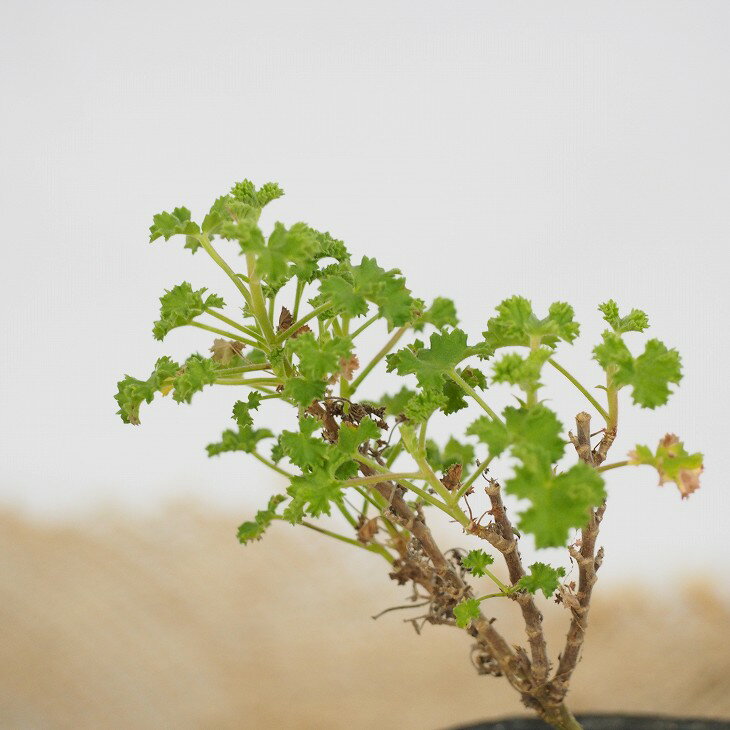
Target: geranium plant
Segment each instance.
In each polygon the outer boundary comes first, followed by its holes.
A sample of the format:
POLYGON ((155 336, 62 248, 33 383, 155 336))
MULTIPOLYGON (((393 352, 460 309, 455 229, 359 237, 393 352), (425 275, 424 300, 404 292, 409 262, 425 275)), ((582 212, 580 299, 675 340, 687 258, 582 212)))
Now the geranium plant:
POLYGON ((390 579, 413 588, 408 597, 418 612, 413 625, 441 624, 466 632, 473 639, 472 662, 479 673, 504 677, 519 694, 523 703, 556 728, 580 727, 565 702, 587 629, 591 597, 604 553, 596 544, 606 505, 605 479, 610 470, 644 464, 658 471, 660 484, 674 482, 683 499, 698 488, 703 455, 689 452, 675 435, 665 435, 654 449, 639 444, 624 458, 608 463, 608 455, 618 431, 620 401, 651 409, 664 405, 681 377, 680 354, 654 338, 638 349, 631 338, 649 327, 646 313, 635 309, 623 314, 613 300, 598 306, 607 328, 591 353, 603 385, 591 392, 559 363, 559 349, 578 340, 579 327, 570 304, 555 301, 545 313, 535 313, 529 300, 516 295, 500 303, 481 334, 472 338, 459 328, 454 302, 440 296, 427 303, 412 294, 398 270, 384 270, 371 257, 354 264, 344 243, 303 223, 275 224, 267 237, 258 223, 262 209, 284 193, 276 183, 256 187, 246 179, 217 200, 199 224, 183 206, 154 216, 150 241, 178 236, 193 254, 201 250, 218 264, 232 285, 234 302, 184 281, 164 292, 153 334, 160 341, 177 327, 192 326, 211 336, 210 352, 192 354, 182 363, 160 356, 146 380, 127 375, 118 383, 118 413, 126 424, 140 424, 140 406, 160 395, 188 404, 198 391, 221 386, 232 392, 232 426, 206 448, 210 457, 233 451, 249 454, 286 479, 286 487, 269 498, 265 508, 237 529, 242 544, 260 539, 275 521, 286 521, 384 559, 390 579), (546 404, 541 373, 554 368, 584 396, 586 411, 568 415, 575 425, 567 433, 557 413, 546 404), (568 634, 556 660, 550 659, 543 631, 540 602, 552 598, 567 609, 568 634), (526 646, 509 644, 488 616, 491 601, 509 600, 525 621, 526 646), (528 539, 536 549, 565 548, 576 579, 544 561, 523 565, 519 541, 528 539), (467 428, 440 445, 429 437, 429 423, 468 408, 476 411, 467 428), (360 397, 360 387, 378 365, 403 378, 403 387, 373 400, 360 397), (291 425, 277 433, 256 422, 272 399, 291 405, 291 425), (427 524, 439 518, 450 524, 455 536, 472 542, 468 551, 439 546, 427 524), (386 324, 386 341, 373 353, 361 351, 361 333, 379 322, 386 324), (498 383, 514 389, 515 403, 498 412, 490 405, 489 389, 498 383), (508 513, 503 494, 516 501, 508 513), (342 515, 339 531, 329 516, 342 515))

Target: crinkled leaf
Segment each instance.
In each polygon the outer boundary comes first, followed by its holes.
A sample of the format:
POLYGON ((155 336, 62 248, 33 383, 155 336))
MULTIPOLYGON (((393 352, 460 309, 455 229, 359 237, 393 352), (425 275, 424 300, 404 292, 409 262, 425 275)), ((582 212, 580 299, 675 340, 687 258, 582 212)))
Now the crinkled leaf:
POLYGON ((682 441, 674 434, 667 434, 660 440, 654 454, 648 446, 639 445, 629 453, 629 463, 636 465, 648 465, 653 467, 657 470, 659 477, 659 485, 669 482, 674 482, 677 486, 683 499, 700 487, 700 476, 704 468, 703 463, 703 455, 699 452, 692 454, 687 452, 682 441))
POLYGON ((338 448, 344 453, 349 455, 357 451, 359 446, 369 440, 374 440, 379 438, 381 434, 380 429, 371 418, 366 417, 356 426, 347 422, 343 422, 340 428, 338 438, 338 448))
POLYGON ((139 425, 139 409, 142 402, 152 403, 155 393, 161 389, 165 383, 174 377, 180 368, 179 364, 167 356, 157 359, 153 372, 145 382, 127 375, 118 382, 118 391, 114 398, 119 406, 117 413, 121 418, 123 422, 128 424, 139 425))
POLYGON ((492 382, 497 383, 505 383, 517 386, 527 392, 541 387, 540 376, 543 365, 551 357, 552 353, 548 348, 540 348, 531 352, 525 357, 516 353, 508 353, 494 363, 492 382))
POLYGON ((310 405, 312 401, 321 399, 324 395, 327 387, 327 382, 324 380, 311 379, 299 377, 292 377, 287 380, 283 393, 287 397, 291 399, 295 404, 306 407, 310 405))
POLYGON ((299 362, 298 366, 301 374, 306 378, 316 380, 327 378, 332 374, 340 370, 341 359, 349 356, 353 343, 347 338, 335 337, 324 342, 320 342, 313 333, 309 332, 287 340, 286 350, 298 356, 299 362))
POLYGON ((561 435, 563 428, 556 414, 544 405, 538 405, 531 408, 520 408, 509 406, 503 410, 504 424, 492 420, 485 416, 480 417, 468 427, 467 434, 474 435, 489 447, 490 456, 498 456, 511 446, 513 454, 522 461, 532 464, 536 462, 552 464, 561 458, 565 449, 565 444, 561 435))
POLYGON ((184 207, 177 207, 171 212, 163 212, 153 216, 153 223, 150 227, 150 243, 161 237, 167 240, 174 235, 182 234, 186 236, 185 248, 190 248, 193 255, 201 245, 197 237, 200 232, 199 226, 191 220, 190 210, 184 207))
POLYGON ((494 563, 494 558, 480 549, 471 550, 471 551, 461 559, 461 565, 473 575, 476 577, 483 577, 485 574, 485 568, 494 563))
POLYGON ((211 309, 225 307, 224 299, 213 293, 204 296, 208 288, 194 290, 189 282, 183 282, 166 291, 160 299, 161 304, 160 319, 154 323, 153 332, 155 339, 162 340, 171 329, 189 324, 196 317, 211 309))
POLYGON ((565 571, 563 567, 554 568, 542 562, 536 562, 529 566, 530 573, 522 577, 517 583, 517 587, 532 594, 542 591, 546 598, 550 598, 557 589, 561 578, 565 575, 565 571))
POLYGON ((304 515, 309 515, 317 517, 323 514, 330 515, 332 503, 341 503, 343 496, 342 488, 339 484, 325 469, 317 468, 311 473, 293 478, 287 492, 292 498, 284 513, 284 517, 293 523, 301 522, 304 515))
POLYGON ((250 425, 254 423, 250 411, 259 409, 261 402, 261 394, 255 391, 250 391, 245 402, 240 400, 235 403, 232 410, 232 416, 239 426, 250 425))
POLYGON ((428 323, 439 329, 441 329, 447 326, 456 327, 458 324, 458 318, 456 308, 453 300, 442 297, 436 297, 433 301, 431 307, 424 309, 423 302, 419 300, 415 300, 415 306, 411 316, 414 331, 422 331, 428 323))
POLYGON ((411 421, 415 423, 419 423, 427 421, 436 410, 447 407, 448 401, 442 390, 431 388, 423 388, 417 392, 408 400, 403 411, 404 415, 411 421))
POLYGON ((605 497, 604 481, 595 469, 580 461, 564 473, 555 475, 549 464, 537 465, 533 468, 522 466, 517 469, 514 477, 507 482, 506 491, 513 496, 531 501, 531 506, 520 513, 518 526, 521 531, 533 534, 537 548, 562 547, 566 545, 570 528, 582 528, 587 524, 591 509, 597 507, 605 497))
POLYGON ((386 408, 386 414, 390 416, 397 416, 403 414, 406 406, 416 392, 404 386, 399 391, 393 395, 384 395, 376 402, 380 405, 386 408))
POLYGON ((227 452, 234 452, 238 451, 248 453, 254 452, 257 448, 258 442, 265 439, 274 437, 273 432, 267 428, 255 429, 249 424, 239 425, 238 430, 228 429, 223 432, 220 441, 211 443, 205 447, 209 457, 215 456, 227 452))
POLYGON ((273 495, 269 501, 266 509, 258 511, 253 521, 248 521, 241 524, 238 529, 237 536, 239 541, 243 544, 256 540, 260 540, 264 533, 271 523, 276 517, 276 508, 287 498, 282 495, 273 495))
POLYGON ((190 356, 185 362, 183 366, 174 379, 173 384, 173 399, 179 403, 183 402, 190 403, 193 395, 203 389, 207 385, 215 383, 218 366, 213 360, 196 353, 190 356))
POLYGON ((488 319, 488 328, 483 333, 487 347, 493 349, 508 346, 530 345, 533 338, 539 343, 552 347, 560 340, 572 343, 579 334, 579 325, 573 320, 574 310, 568 303, 556 302, 551 305, 547 317, 539 320, 534 313, 530 301, 520 296, 513 296, 500 303, 497 307, 497 316, 488 319))
POLYGON ((641 332, 649 326, 648 316, 643 311, 636 309, 632 309, 629 314, 623 317, 619 316, 619 311, 617 303, 611 299, 604 303, 600 304, 598 308, 604 315, 604 319, 612 328, 616 333, 620 334, 628 332, 641 332))
POLYGON ((288 457, 290 461, 304 470, 312 470, 316 468, 325 466, 332 448, 320 438, 315 438, 311 435, 321 426, 315 418, 305 417, 300 420, 300 432, 284 431, 278 440, 283 453, 288 457))
POLYGON ((633 402, 643 407, 652 409, 665 404, 672 392, 669 385, 679 383, 682 377, 680 355, 675 349, 668 349, 659 339, 652 339, 647 342, 643 353, 634 359, 620 335, 607 330, 602 336, 604 341, 593 349, 594 357, 604 369, 613 371, 613 381, 618 387, 631 386, 633 402))
POLYGON ((457 627, 467 629, 472 621, 480 618, 480 605, 478 599, 470 598, 462 601, 454 607, 453 611, 457 627))
MULTIPOLYGON (((443 385, 443 393, 447 400, 446 405, 442 407, 442 411, 448 415, 468 407, 463 389, 455 382, 449 378, 445 378, 443 385)), ((478 369, 471 367, 467 367, 462 370, 457 368, 456 372, 473 388, 485 389, 487 385, 485 375, 478 369)))
POLYGON ((447 333, 434 332, 430 338, 430 348, 423 348, 415 352, 409 348, 405 348, 395 353, 388 360, 388 371, 396 370, 399 375, 415 374, 420 385, 425 388, 437 388, 441 386, 444 375, 462 360, 467 355, 467 336, 462 330, 456 329, 447 333))
POLYGON ((441 468, 445 470, 454 464, 460 464, 466 469, 474 462, 474 447, 470 444, 466 443, 462 443, 452 436, 446 444, 441 455, 441 468))

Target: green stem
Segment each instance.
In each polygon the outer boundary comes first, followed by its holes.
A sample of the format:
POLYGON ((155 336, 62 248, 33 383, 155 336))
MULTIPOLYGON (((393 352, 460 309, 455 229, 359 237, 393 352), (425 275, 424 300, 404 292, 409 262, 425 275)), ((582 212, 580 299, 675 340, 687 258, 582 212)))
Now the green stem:
POLYGON ((366 320, 364 324, 354 331, 350 336, 353 340, 366 329, 372 324, 376 322, 380 318, 380 314, 376 313, 376 314, 366 320))
POLYGON ((599 472, 602 472, 621 467, 629 465, 632 463, 625 459, 624 461, 615 462, 610 464, 600 466, 595 469, 599 472))
POLYGON ((481 473, 482 474, 487 468, 493 457, 490 456, 486 461, 482 462, 466 480, 462 483, 462 487, 453 495, 452 502, 455 504, 468 492, 472 485, 481 473))
POLYGON ((357 521, 351 514, 344 505, 338 503, 337 505, 339 510, 348 522, 353 528, 357 529, 357 521))
POLYGON ((218 371, 217 375, 221 376, 226 376, 248 372, 269 370, 272 366, 268 363, 257 363, 254 364, 229 368, 224 368, 218 371))
MULTIPOLYGON (((497 578, 492 572, 485 568, 483 568, 485 575, 491 579, 500 589, 501 593, 496 595, 500 595, 504 594, 508 595, 513 590, 497 578)), ((492 597, 491 595, 485 597, 492 597)))
POLYGON ((260 347, 259 344, 248 339, 244 338, 239 335, 207 325, 192 320, 189 325, 226 337, 230 339, 244 343, 256 348, 260 347))
POLYGON ((403 449, 403 441, 398 441, 392 448, 392 449, 386 460, 386 465, 389 469, 403 449))
POLYGON ((245 386, 254 387, 258 385, 279 384, 282 382, 277 378, 258 378, 256 379, 217 379, 215 384, 235 386, 245 386))
POLYGON ((500 423, 502 423, 500 418, 486 403, 470 385, 453 369, 445 373, 456 383, 479 404, 492 419, 500 423))
POLYGON ((250 291, 250 308, 263 334, 265 340, 269 345, 275 342, 275 334, 267 312, 260 281, 255 269, 256 265, 256 260, 254 254, 247 252, 246 257, 250 291))
POLYGON ((609 414, 589 392, 572 374, 559 364, 552 358, 547 360, 551 365, 563 375, 583 394, 608 424, 610 419, 609 414))
POLYGON ((421 472, 412 473, 414 472, 394 473, 386 472, 373 475, 353 478, 341 482, 341 486, 345 487, 356 486, 362 486, 374 484, 383 481, 397 481, 401 479, 421 479, 425 477, 421 472))
MULTIPOLYGON (((355 539, 347 537, 305 521, 302 521, 300 524, 319 533, 356 547, 378 554, 385 558, 391 565, 395 560, 391 554, 382 545, 376 544, 366 545, 355 539)), ((276 519, 283 519, 277 515, 276 519)))
POLYGON ((208 254, 223 270, 228 276, 242 295, 245 301, 250 304, 251 299, 250 294, 239 277, 222 257, 218 253, 212 245, 207 235, 202 233, 196 236, 196 237, 208 254))
MULTIPOLYGON (((456 519, 456 516, 451 507, 427 492, 416 486, 408 480, 401 478, 396 482, 420 497, 426 502, 440 509, 450 516, 456 519)), ((355 458, 362 463, 370 467, 379 473, 381 478, 380 481, 387 480, 385 477, 389 472, 376 462, 358 453, 355 458)), ((468 524, 468 519, 463 524, 468 524)))
POLYGON ((484 600, 496 597, 509 597, 511 594, 502 591, 485 595, 475 599, 480 602, 484 600))
POLYGON ((606 388, 608 402, 607 429, 616 431, 618 420, 618 411, 619 407, 618 400, 618 389, 613 383, 613 377, 616 366, 612 366, 607 373, 607 390, 606 388))
POLYGON ((256 331, 249 327, 242 325, 220 313, 210 309, 206 312, 227 324, 253 337, 260 342, 264 343, 260 336, 256 331))
POLYGON ((280 344, 294 334, 301 327, 319 314, 332 308, 332 302, 328 301, 312 310, 306 315, 292 324, 288 329, 278 334, 275 339, 275 344, 280 344))
POLYGON ((294 303, 292 315, 294 320, 297 320, 300 303, 304 289, 305 285, 301 279, 297 279, 297 283, 294 303))
POLYGON ((358 377, 350 384, 349 391, 351 395, 355 392, 364 379, 373 369, 390 351, 405 333, 409 329, 410 325, 405 325, 395 331, 393 335, 383 347, 365 367, 360 373, 358 377))
POLYGON ((271 469, 284 476, 291 479, 294 475, 281 468, 257 452, 252 450, 252 455, 262 463, 271 469))

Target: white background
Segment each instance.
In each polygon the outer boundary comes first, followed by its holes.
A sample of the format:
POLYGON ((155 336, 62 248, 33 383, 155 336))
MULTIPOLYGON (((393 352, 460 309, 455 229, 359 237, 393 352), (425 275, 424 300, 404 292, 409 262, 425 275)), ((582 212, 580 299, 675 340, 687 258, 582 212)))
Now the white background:
MULTIPOLYGON (((611 502, 603 535, 607 575, 666 576, 693 571, 727 573, 727 497, 728 257, 730 6, 725 2, 168 2, 5 2, 0 12, 2 128, 0 202, 3 212, 0 501, 38 516, 63 519, 107 508, 150 511, 181 495, 230 510, 232 524, 281 484, 243 454, 208 460, 202 447, 229 425, 231 393, 201 393, 190 408, 165 401, 143 409, 141 427, 124 426, 115 414, 115 381, 125 372, 145 377, 160 353, 180 357, 211 344, 201 332, 177 330, 161 345, 149 334, 162 289, 186 279, 235 299, 220 271, 201 253, 192 258, 177 242, 146 244, 152 213, 185 203, 197 216, 236 179, 279 180, 288 195, 270 207, 265 222, 302 220, 344 239, 356 256, 374 254, 384 266, 402 268, 414 293, 454 297, 467 332, 478 336, 497 301, 516 292, 531 297, 539 313, 556 298, 573 302, 585 336, 559 357, 591 386, 600 381, 589 354, 603 327, 595 305, 609 297, 649 311, 653 335, 680 349, 686 375, 679 394, 658 412, 626 412, 616 458, 638 441, 653 443, 668 430, 708 456, 703 489, 683 503, 674 487, 659 488, 650 469, 610 473, 611 502)), ((550 373, 552 403, 566 420, 583 406, 579 395, 550 373)), ((376 378, 366 394, 380 393, 384 380, 376 378)))

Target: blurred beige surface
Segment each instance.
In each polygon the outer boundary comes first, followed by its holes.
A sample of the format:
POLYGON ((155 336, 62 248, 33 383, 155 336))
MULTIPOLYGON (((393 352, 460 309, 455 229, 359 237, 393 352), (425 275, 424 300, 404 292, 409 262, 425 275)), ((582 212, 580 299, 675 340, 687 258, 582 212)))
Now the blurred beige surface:
MULTIPOLYGON (((243 548, 234 541, 236 518, 206 515, 190 507, 175 507, 159 518, 144 520, 105 516, 81 528, 40 525, 6 513, 0 519, 0 726, 10 728, 437 728, 523 711, 505 680, 477 676, 469 664, 469 640, 463 633, 444 627, 427 627, 420 637, 402 620, 406 612, 392 612, 373 622, 370 615, 403 601, 408 592, 386 579, 387 566, 371 554, 329 544, 327 540, 278 524, 263 542, 243 548)), ((685 586, 670 605, 634 588, 604 596, 599 584, 586 654, 576 675, 570 701, 575 710, 655 712, 730 717, 730 608, 701 585, 685 586)), ((567 619, 562 608, 543 603, 552 635, 567 619)), ((509 612, 498 616, 498 624, 514 641, 522 640, 509 612)))

